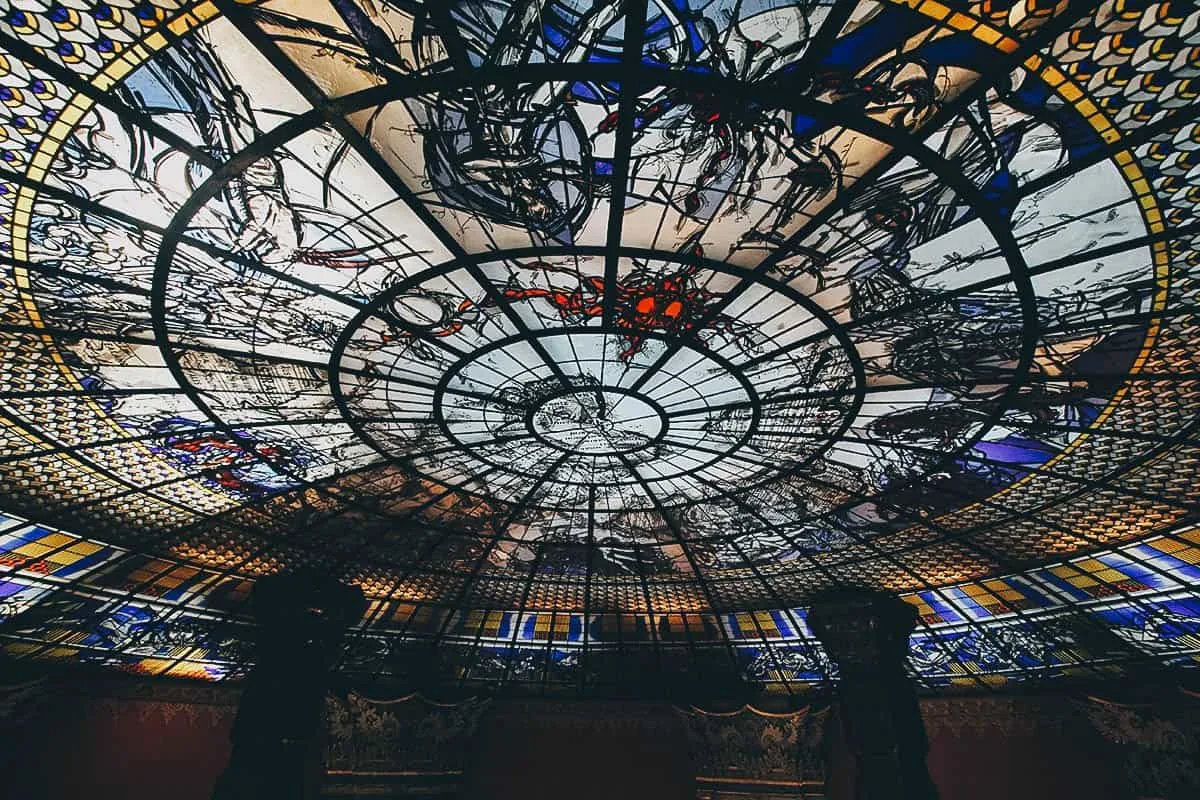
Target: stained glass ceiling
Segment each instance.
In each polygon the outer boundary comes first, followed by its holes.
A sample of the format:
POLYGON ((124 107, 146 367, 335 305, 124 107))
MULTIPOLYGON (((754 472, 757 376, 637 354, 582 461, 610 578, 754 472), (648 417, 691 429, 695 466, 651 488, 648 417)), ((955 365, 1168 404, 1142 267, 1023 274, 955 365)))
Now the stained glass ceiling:
POLYGON ((808 599, 833 586, 864 586, 899 592, 922 612, 910 662, 930 688, 1117 674, 1138 664, 1195 665, 1200 658, 1197 408, 1197 206, 1200 202, 1200 11, 1187 2, 1007 0, 249 0, 0 0, 0 338, 0 640, 8 655, 210 680, 242 675, 250 657, 246 596, 254 578, 285 569, 314 568, 360 585, 372 602, 340 661, 349 674, 401 676, 420 651, 446 682, 597 688, 657 670, 739 674, 780 692, 802 691, 832 671, 804 622, 808 599))

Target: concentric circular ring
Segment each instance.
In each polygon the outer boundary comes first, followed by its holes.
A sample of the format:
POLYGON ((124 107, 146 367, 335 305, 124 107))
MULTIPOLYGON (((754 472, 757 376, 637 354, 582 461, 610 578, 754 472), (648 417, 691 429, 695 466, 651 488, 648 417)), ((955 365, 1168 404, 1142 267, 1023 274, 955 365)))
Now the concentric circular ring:
MULTIPOLYGON (((754 339, 724 317, 698 337, 687 339, 646 329, 607 330, 595 325, 556 324, 564 290, 538 287, 561 280, 557 271, 534 264, 533 274, 511 273, 505 291, 545 327, 482 340, 473 332, 510 324, 484 300, 450 302, 446 287, 471 285, 470 274, 452 269, 432 270, 395 285, 372 300, 342 332, 330 368, 336 400, 348 424, 379 453, 433 480, 448 482, 444 464, 458 458, 464 475, 485 472, 495 477, 486 490, 506 503, 519 499, 509 487, 539 483, 552 487, 548 497, 530 501, 533 505, 559 508, 582 502, 581 488, 606 492, 647 485, 661 501, 673 504, 705 500, 713 482, 751 486, 797 467, 835 441, 854 413, 855 355, 817 313, 798 314, 804 308, 770 281, 760 284, 764 306, 795 310, 793 337, 815 337, 816 343, 761 361, 750 357, 781 349, 782 340, 754 339), (406 377, 425 373, 437 384, 417 387, 406 377), (756 382, 776 395, 765 407, 756 382), (654 365, 657 356, 670 355, 666 364, 654 365), (472 351, 461 347, 465 342, 479 342, 472 351)), ((675 267, 688 277, 665 281, 671 294, 660 298, 661 282, 626 290, 630 313, 648 313, 652 303, 708 302, 722 274, 675 267)))
POLYGON ((653 400, 609 387, 600 387, 595 389, 583 388, 568 390, 547 398, 528 412, 525 425, 539 441, 568 453, 582 456, 623 455, 647 449, 666 436, 670 424, 662 408, 653 400))

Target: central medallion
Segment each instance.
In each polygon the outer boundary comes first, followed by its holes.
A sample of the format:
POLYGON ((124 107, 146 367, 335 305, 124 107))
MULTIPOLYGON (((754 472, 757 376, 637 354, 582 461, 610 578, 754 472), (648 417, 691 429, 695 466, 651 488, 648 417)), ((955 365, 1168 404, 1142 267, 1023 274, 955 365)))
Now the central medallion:
POLYGON ((718 496, 729 487, 747 489, 791 472, 817 458, 833 444, 856 416, 858 380, 853 343, 808 299, 770 281, 756 280, 729 312, 712 305, 737 275, 664 265, 652 275, 644 264, 621 273, 610 324, 605 326, 601 276, 581 271, 577 282, 568 281, 564 266, 533 262, 493 276, 494 266, 483 265, 493 290, 489 296, 466 268, 432 271, 399 284, 373 299, 343 331, 330 362, 331 387, 344 421, 367 445, 411 474, 493 500, 561 514, 590 508, 627 510, 687 504, 718 496), (773 323, 742 324, 732 313, 773 323))
POLYGON ((547 445, 572 453, 583 455, 620 455, 644 449, 662 438, 668 426, 666 418, 661 407, 633 394, 608 388, 598 388, 593 390, 583 389, 548 398, 532 411, 527 422, 530 432, 547 445))

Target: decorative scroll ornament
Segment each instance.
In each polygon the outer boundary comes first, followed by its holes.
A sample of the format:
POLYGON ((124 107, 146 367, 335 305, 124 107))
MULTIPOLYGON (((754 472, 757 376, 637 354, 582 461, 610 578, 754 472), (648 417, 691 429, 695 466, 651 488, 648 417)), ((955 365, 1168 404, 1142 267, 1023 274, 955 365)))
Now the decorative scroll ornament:
POLYGON ((490 704, 490 700, 474 698, 455 704, 439 704, 415 694, 389 701, 374 700, 350 691, 344 700, 333 696, 326 697, 328 734, 325 762, 329 774, 402 774, 425 773, 462 774, 467 745, 476 731, 481 716, 490 704))
POLYGON ((0 683, 0 731, 17 729, 25 722, 36 715, 45 698, 46 678, 41 677, 14 683, 0 683))
POLYGON ((1124 777, 1131 796, 1143 800, 1181 800, 1200 796, 1200 702, 1136 705, 1123 704, 1090 696, 1086 702, 1087 716, 1095 728, 1104 738, 1122 747, 1124 777))
POLYGON ((676 710, 684 725, 690 753, 696 768, 698 796, 705 797, 733 793, 740 795, 823 797, 826 775, 824 749, 825 725, 829 710, 814 711, 808 708, 788 714, 767 713, 747 705, 731 713, 710 713, 696 708, 676 710))

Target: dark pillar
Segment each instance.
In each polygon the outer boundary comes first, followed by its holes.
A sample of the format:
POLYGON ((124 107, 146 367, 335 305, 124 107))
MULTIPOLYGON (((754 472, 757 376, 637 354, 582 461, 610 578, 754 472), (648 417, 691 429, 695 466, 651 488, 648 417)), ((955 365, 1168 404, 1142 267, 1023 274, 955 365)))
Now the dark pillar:
POLYGON ((231 736, 233 748, 230 760, 213 793, 214 800, 255 800, 273 798, 300 800, 315 797, 321 780, 323 740, 322 715, 330 669, 346 626, 360 618, 366 606, 361 590, 320 575, 284 574, 259 579, 254 588, 250 601, 260 629, 255 666, 247 679, 231 736))
POLYGON ((908 639, 916 624, 916 608, 890 595, 863 591, 831 593, 816 599, 809 612, 808 624, 839 668, 838 706, 847 742, 856 762, 856 800, 936 800, 938 794, 929 776, 925 761, 928 745, 914 687, 904 669, 908 639))

